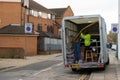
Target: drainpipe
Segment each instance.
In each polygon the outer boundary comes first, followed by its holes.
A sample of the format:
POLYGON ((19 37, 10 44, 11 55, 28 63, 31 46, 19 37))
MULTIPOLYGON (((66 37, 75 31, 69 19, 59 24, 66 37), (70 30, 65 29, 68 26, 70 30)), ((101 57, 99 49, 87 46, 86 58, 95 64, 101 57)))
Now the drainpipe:
POLYGON ((29 23, 29 19, 30 9, 30 0, 27 1, 29 1, 28 4, 28 12, 27 19, 27 23, 29 23))
POLYGON ((24 0, 21 0, 21 23, 20 21, 21 25, 22 27, 23 25, 23 10, 24 0))

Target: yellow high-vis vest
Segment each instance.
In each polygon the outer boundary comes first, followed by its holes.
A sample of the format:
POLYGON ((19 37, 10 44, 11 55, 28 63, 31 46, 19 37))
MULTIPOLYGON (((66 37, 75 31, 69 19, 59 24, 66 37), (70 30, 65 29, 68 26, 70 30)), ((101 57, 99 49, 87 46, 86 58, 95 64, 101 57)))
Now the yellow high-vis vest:
POLYGON ((89 34, 83 35, 85 34, 81 33, 81 36, 84 40, 84 45, 86 46, 90 46, 91 42, 90 39, 91 39, 91 35, 89 34))

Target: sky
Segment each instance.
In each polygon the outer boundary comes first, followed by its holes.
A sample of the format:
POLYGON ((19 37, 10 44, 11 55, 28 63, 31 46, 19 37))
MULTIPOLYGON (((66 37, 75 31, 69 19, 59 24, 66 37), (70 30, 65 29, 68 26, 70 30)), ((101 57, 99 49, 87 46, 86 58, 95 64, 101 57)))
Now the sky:
POLYGON ((92 15, 96 14, 97 15, 101 15, 105 20, 107 27, 107 32, 108 34, 111 29, 111 24, 114 23, 118 23, 118 0, 33 0, 35 1, 47 8, 49 9, 50 8, 67 8, 69 6, 71 7, 75 16, 86 15, 92 15))

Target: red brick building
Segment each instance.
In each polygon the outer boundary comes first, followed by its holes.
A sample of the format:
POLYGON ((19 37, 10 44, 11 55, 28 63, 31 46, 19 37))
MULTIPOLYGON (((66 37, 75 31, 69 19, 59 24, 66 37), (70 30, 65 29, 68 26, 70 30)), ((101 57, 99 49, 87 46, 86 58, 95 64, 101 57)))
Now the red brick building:
POLYGON ((71 9, 69 5, 65 10, 61 12, 65 14, 62 14, 62 16, 58 17, 57 18, 57 13, 48 9, 36 2, 32 0, 25 0, 25 2, 24 3, 19 0, 0 0, 0 29, 1 27, 0 34, 0 45, 1 43, 0 47, 5 47, 3 48, 10 47, 19 47, 24 49, 25 51, 25 38, 24 35, 25 35, 24 28, 24 24, 29 22, 33 24, 33 33, 29 34, 27 34, 27 48, 28 48, 26 51, 27 51, 27 55, 35 55, 39 53, 40 52, 48 52, 58 50, 60 50, 61 43, 59 29, 60 27, 58 26, 62 24, 60 23, 63 17, 68 16, 72 16, 73 14, 72 10, 71 9), (17 31, 15 27, 15 26, 9 25, 10 24, 20 24, 20 26, 16 26, 17 28, 17 31), (20 29, 24 30, 20 32, 19 31, 20 29), (10 30, 11 32, 8 31, 10 30), (12 40, 14 39, 15 41, 12 40), (39 36, 38 34, 39 32, 39 36), (6 42, 7 40, 7 44, 6 42))
POLYGON ((55 19, 57 20, 55 20, 57 24, 59 24, 61 27, 62 20, 64 17, 73 16, 74 16, 74 14, 70 6, 66 7, 68 8, 58 8, 50 9, 50 10, 55 12, 56 14, 55 19))
POLYGON ((22 23, 23 24, 27 22, 30 22, 34 24, 34 30, 36 31, 38 30, 38 26, 39 24, 42 25, 42 31, 47 32, 47 26, 52 26, 52 28, 56 28, 53 30, 56 30, 52 33, 57 34, 58 34, 57 28, 54 26, 55 18, 55 14, 51 11, 41 5, 36 2, 32 0, 29 0, 29 7, 23 6, 25 5, 21 6, 23 4, 18 0, 18 2, 14 2, 14 0, 13 1, 12 3, 12 0, 5 1, 7 0, 3 1, 5 0, 0 0, 0 14, 1 12, 0 19, 0 28, 5 26, 9 24, 18 24, 22 23))

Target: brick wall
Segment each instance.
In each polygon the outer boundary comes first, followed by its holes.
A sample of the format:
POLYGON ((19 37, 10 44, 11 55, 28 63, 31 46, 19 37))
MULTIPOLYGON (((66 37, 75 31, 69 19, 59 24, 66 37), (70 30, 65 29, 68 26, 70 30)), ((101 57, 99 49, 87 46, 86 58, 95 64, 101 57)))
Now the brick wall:
POLYGON ((23 48, 18 48, 4 47, 0 47, 0 58, 24 58, 25 56, 24 55, 25 53, 23 48))
POLYGON ((69 6, 68 7, 65 12, 64 11, 63 17, 71 16, 75 15, 74 14, 69 6))
POLYGON ((12 47, 10 48, 22 48, 26 50, 26 55, 36 55, 37 53, 37 45, 36 47, 37 43, 37 36, 27 36, 25 40, 25 36, 21 35, 15 35, 17 36, 13 35, 0 35, 0 47, 6 48, 4 47, 8 48, 12 47))
POLYGON ((60 17, 62 18, 56 18, 56 22, 57 22, 62 25, 62 19, 64 18, 60 17))
POLYGON ((0 2, 0 28, 6 25, 16 23, 20 23, 21 19, 21 11, 20 2, 0 2))

